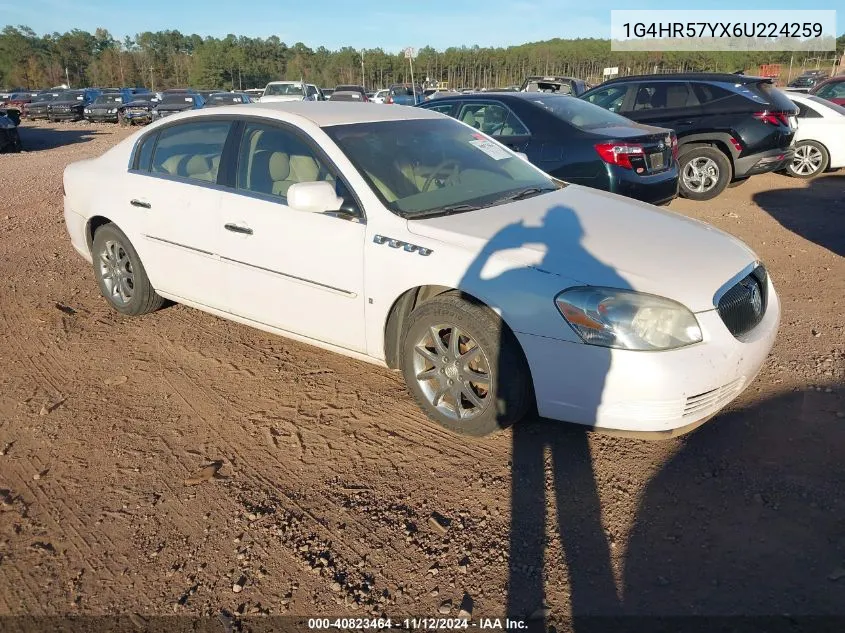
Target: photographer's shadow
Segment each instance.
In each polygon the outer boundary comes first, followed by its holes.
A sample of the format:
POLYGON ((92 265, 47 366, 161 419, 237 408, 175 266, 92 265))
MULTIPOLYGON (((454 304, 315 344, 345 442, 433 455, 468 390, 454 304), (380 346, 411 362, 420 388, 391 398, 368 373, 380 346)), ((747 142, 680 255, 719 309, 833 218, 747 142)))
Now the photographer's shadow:
MULTIPOLYGON (((579 426, 544 422, 535 415, 514 426, 512 433, 511 519, 507 615, 512 618, 529 619, 533 628, 545 630, 545 593, 543 572, 547 537, 545 530, 549 500, 545 490, 553 490, 558 519, 558 529, 563 551, 562 563, 568 573, 573 613, 613 614, 619 611, 619 601, 612 571, 609 548, 601 522, 601 512, 587 433, 579 426), (550 486, 547 486, 546 451, 551 453, 550 486)), ((531 288, 531 277, 539 271, 557 277, 556 270, 578 270, 583 277, 614 288, 630 288, 629 283, 610 266, 594 257, 583 244, 584 232, 577 216, 571 209, 559 205, 548 209, 539 225, 529 226, 521 222, 506 226, 490 239, 464 276, 460 289, 486 297, 510 297, 499 306, 507 320, 506 310, 521 305, 518 294, 531 288), (527 246, 544 255, 535 266, 502 264, 508 250, 527 246), (491 275, 484 274, 489 269, 507 268, 502 273, 491 275)), ((566 357, 559 360, 562 370, 580 375, 577 418, 594 419, 602 398, 605 380, 611 364, 610 350, 595 345, 588 363, 569 367, 566 357)), ((558 291, 581 282, 559 277, 558 291)), ((507 376, 508 366, 498 367, 498 376, 507 376)), ((549 296, 549 304, 552 309, 554 296, 549 296)), ((569 327, 560 316, 563 329, 569 327)), ((526 294, 525 306, 532 303, 526 294)))

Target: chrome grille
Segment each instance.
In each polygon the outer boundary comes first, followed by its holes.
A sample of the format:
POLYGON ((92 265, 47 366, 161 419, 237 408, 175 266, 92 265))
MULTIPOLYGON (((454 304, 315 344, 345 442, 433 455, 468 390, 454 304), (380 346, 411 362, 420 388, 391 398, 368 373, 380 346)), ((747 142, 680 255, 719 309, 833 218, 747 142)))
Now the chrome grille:
POLYGON ((766 312, 768 283, 766 270, 764 266, 760 265, 749 274, 726 291, 718 301, 717 309, 720 316, 728 329, 734 336, 738 337, 750 331, 759 324, 766 312))

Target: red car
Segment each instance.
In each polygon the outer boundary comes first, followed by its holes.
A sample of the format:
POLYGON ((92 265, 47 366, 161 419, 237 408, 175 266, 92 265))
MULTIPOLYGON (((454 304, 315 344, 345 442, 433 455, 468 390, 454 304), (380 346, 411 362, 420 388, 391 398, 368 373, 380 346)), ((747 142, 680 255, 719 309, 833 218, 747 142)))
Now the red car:
POLYGON ((819 83, 809 90, 809 94, 815 95, 839 105, 845 106, 845 75, 837 75, 819 83))
POLYGON ((27 92, 18 92, 10 94, 4 105, 7 107, 11 107, 23 110, 24 105, 29 103, 31 101, 32 97, 31 93, 27 92))

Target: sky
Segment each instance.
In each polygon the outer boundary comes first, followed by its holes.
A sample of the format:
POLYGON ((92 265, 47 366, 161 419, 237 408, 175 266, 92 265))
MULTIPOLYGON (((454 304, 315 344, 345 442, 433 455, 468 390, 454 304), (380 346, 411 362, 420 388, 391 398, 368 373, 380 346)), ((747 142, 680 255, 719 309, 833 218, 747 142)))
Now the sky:
MULTIPOLYGON (((659 9, 681 5, 657 0, 638 0, 634 3, 617 0, 420 0, 414 3, 400 0, 247 0, 240 3, 222 0, 0 0, 0 27, 7 24, 29 26, 38 34, 67 31, 76 28, 92 32, 98 27, 106 28, 118 39, 144 31, 178 30, 183 33, 224 37, 229 34, 263 37, 275 35, 288 44, 300 41, 311 47, 324 46, 332 50, 347 46, 358 48, 382 48, 393 53, 409 46, 417 48, 427 45, 440 49, 459 45, 505 46, 555 38, 610 37, 610 9, 659 9)), ((765 20, 767 10, 796 8, 795 0, 744 0, 707 0, 706 5, 689 8, 759 10, 761 20, 765 20)), ((840 9, 837 15, 837 35, 845 33, 845 7, 840 0, 813 0, 801 4, 800 9, 840 9)))

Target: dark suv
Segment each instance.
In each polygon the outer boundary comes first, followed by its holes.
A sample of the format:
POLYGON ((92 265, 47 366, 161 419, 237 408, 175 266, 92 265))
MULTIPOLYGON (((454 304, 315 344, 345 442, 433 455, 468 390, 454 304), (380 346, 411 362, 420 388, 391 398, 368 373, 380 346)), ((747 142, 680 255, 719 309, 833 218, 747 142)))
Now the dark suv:
POLYGON ((585 93, 581 98, 641 123, 673 129, 678 136, 680 177, 679 192, 682 196, 697 200, 708 200, 717 196, 732 182, 740 182, 753 175, 779 170, 791 163, 793 151, 790 147, 795 133, 797 108, 783 93, 776 89, 771 79, 734 74, 704 73, 688 73, 623 77, 611 80, 585 93))

